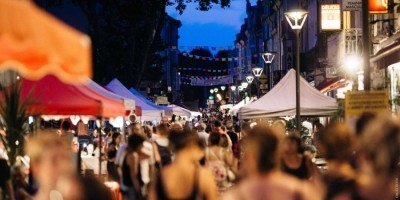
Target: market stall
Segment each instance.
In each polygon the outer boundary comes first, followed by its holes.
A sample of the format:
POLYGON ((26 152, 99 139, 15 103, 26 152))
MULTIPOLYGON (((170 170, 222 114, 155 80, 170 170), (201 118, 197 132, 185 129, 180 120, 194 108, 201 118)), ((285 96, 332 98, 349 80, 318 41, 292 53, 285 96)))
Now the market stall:
MULTIPOLYGON (((250 119, 274 117, 291 116, 296 114, 296 71, 292 69, 282 78, 282 80, 266 94, 256 101, 244 106, 239 109, 239 119, 250 119)), ((304 78, 300 77, 300 110, 302 116, 327 116, 333 114, 337 109, 337 104, 336 99, 326 96, 310 85, 304 78)))

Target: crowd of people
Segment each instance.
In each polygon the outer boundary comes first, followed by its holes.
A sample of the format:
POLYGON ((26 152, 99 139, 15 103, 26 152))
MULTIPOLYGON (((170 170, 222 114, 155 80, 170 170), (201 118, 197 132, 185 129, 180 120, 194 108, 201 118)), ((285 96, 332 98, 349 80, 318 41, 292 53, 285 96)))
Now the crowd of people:
MULTIPOLYGON (((174 121, 165 118, 158 124, 138 123, 133 116, 127 130, 127 136, 116 130, 110 132, 104 139, 104 158, 107 162, 108 181, 119 182, 123 199, 131 200, 144 199, 271 199, 343 199, 390 200, 398 198, 398 184, 400 149, 400 120, 389 115, 364 114, 358 120, 354 128, 343 122, 331 122, 325 127, 317 122, 311 145, 304 142, 297 131, 286 129, 284 120, 279 119, 267 124, 241 121, 240 128, 233 119, 228 118, 223 121, 212 115, 206 120, 198 120, 191 124, 174 121), (326 166, 321 168, 316 165, 316 157, 326 159, 326 166)), ((69 138, 50 133, 41 133, 29 139, 26 152, 30 159, 30 173, 37 184, 27 182, 27 173, 19 166, 15 166, 9 171, 2 169, 1 174, 2 197, 10 199, 113 199, 112 195, 98 179, 87 173, 79 172, 69 138)), ((0 164, 7 159, 0 147, 0 164)))

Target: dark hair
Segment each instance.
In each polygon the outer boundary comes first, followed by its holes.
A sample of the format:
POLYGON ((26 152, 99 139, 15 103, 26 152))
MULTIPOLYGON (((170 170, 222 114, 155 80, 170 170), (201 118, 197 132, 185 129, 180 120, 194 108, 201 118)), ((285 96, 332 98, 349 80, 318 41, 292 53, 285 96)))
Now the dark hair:
POLYGON ((357 136, 361 136, 364 129, 370 121, 371 122, 376 116, 376 114, 374 113, 368 112, 364 112, 357 121, 355 129, 356 133, 357 136))
POLYGON ((114 144, 115 144, 116 137, 117 138, 122 134, 119 132, 115 132, 112 134, 112 138, 111 136, 112 140, 111 143, 114 144))
POLYGON ((293 133, 288 135, 287 134, 286 139, 289 140, 296 142, 296 143, 298 146, 297 150, 299 154, 300 153, 303 153, 304 151, 304 149, 303 144, 301 139, 297 134, 293 133))
POLYGON ((62 130, 67 131, 70 129, 70 124, 71 126, 70 122, 66 121, 65 120, 62 124, 62 130))
POLYGON ((159 124, 156 128, 156 132, 160 133, 162 135, 168 135, 169 131, 169 128, 167 124, 163 123, 161 124, 159 124))
POLYGON ((220 139, 221 138, 220 134, 221 133, 213 132, 209 134, 209 140, 210 146, 215 145, 219 145, 220 139))
POLYGON ((257 167, 260 173, 266 173, 277 167, 278 164, 277 155, 279 141, 278 136, 274 133, 272 129, 265 125, 257 125, 252 128, 246 139, 246 146, 256 152, 248 152, 256 155, 257 163, 257 167))
POLYGON ((215 120, 213 124, 214 124, 214 127, 221 127, 222 125, 221 121, 217 120, 215 120))
POLYGON ((189 129, 186 129, 182 130, 171 130, 169 134, 169 139, 171 148, 176 152, 178 152, 193 144, 195 144, 201 147, 201 142, 199 137, 198 134, 189 129))
POLYGON ((330 124, 326 127, 324 129, 321 133, 319 139, 325 150, 325 156, 327 160, 349 161, 352 155, 352 150, 353 152, 352 146, 354 141, 349 129, 344 123, 339 123, 335 122, 330 124))
POLYGON ((220 134, 220 137, 219 146, 226 148, 229 146, 228 137, 226 134, 220 134))
POLYGON ((136 133, 129 135, 128 138, 127 145, 128 143, 128 148, 134 151, 138 150, 138 149, 140 146, 145 140, 144 136, 139 134, 134 134, 136 133))

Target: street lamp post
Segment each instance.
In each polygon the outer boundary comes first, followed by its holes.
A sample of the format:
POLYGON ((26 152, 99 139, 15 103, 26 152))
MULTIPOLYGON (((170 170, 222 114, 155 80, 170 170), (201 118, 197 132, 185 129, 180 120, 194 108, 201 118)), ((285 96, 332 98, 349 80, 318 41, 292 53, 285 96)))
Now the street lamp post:
POLYGON ((232 104, 235 105, 235 98, 234 100, 235 96, 235 93, 236 87, 237 86, 233 85, 230 87, 233 94, 232 95, 232 104))
POLYGON ((259 93, 260 89, 259 78, 261 75, 263 71, 263 68, 259 67, 254 67, 252 70, 254 74, 254 75, 257 79, 257 97, 258 99, 260 95, 259 93))
POLYGON ((261 53, 261 55, 264 61, 267 66, 265 67, 267 67, 268 79, 268 90, 270 90, 272 86, 271 75, 271 65, 274 59, 275 55, 275 53, 273 52, 263 52, 265 53, 261 53))
POLYGON ((296 124, 297 131, 301 132, 300 131, 301 129, 300 114, 301 116, 300 109, 300 32, 304 24, 308 14, 308 12, 300 10, 293 10, 295 11, 291 11, 284 13, 287 20, 289 24, 295 33, 296 37, 296 118, 297 126, 296 124))
POLYGON ((241 85, 242 89, 244 92, 244 103, 246 103, 246 99, 247 95, 246 95, 248 83, 246 82, 242 82, 241 85))
POLYGON ((250 95, 249 95, 251 98, 251 92, 252 88, 251 87, 251 83, 253 82, 254 78, 254 76, 250 74, 246 76, 246 80, 250 86, 250 95))

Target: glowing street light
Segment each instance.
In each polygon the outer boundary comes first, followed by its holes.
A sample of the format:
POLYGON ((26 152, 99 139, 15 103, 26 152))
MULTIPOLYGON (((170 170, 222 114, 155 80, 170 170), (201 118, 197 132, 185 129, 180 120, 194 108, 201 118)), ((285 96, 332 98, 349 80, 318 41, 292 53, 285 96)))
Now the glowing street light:
POLYGON ((210 89, 210 93, 213 94, 214 90, 212 89, 210 89))
POLYGON ((354 73, 360 70, 362 62, 362 58, 358 56, 354 55, 349 55, 351 56, 346 57, 344 61, 344 64, 345 70, 351 73, 354 73))
POLYGON ((273 61, 275 56, 275 52, 263 52, 265 53, 261 53, 261 55, 264 61, 267 66, 266 65, 267 69, 268 83, 268 88, 272 88, 271 75, 271 65, 273 61))
POLYGON ((223 92, 224 90, 225 92, 226 86, 220 86, 220 87, 223 92))
POLYGON ((299 10, 293 10, 295 11, 291 11, 284 13, 287 20, 289 24, 295 33, 296 37, 296 120, 297 124, 296 125, 297 131, 301 132, 300 111, 300 32, 304 24, 307 17, 308 13, 307 11, 299 10))
POLYGON ((257 79, 257 97, 261 96, 259 95, 260 87, 259 82, 259 78, 262 74, 263 70, 263 68, 259 67, 254 67, 252 70, 254 75, 257 79))
POLYGON ((237 86, 234 85, 230 86, 230 88, 232 92, 232 103, 234 106, 235 102, 235 93, 236 87, 237 86))
POLYGON ((218 92, 218 88, 214 88, 214 92, 217 93, 218 92))
POLYGON ((248 83, 246 82, 242 82, 241 85, 243 89, 246 89, 248 85, 248 83))
POLYGON ((246 81, 250 84, 253 82, 254 78, 254 76, 252 75, 247 75, 246 77, 246 81))

